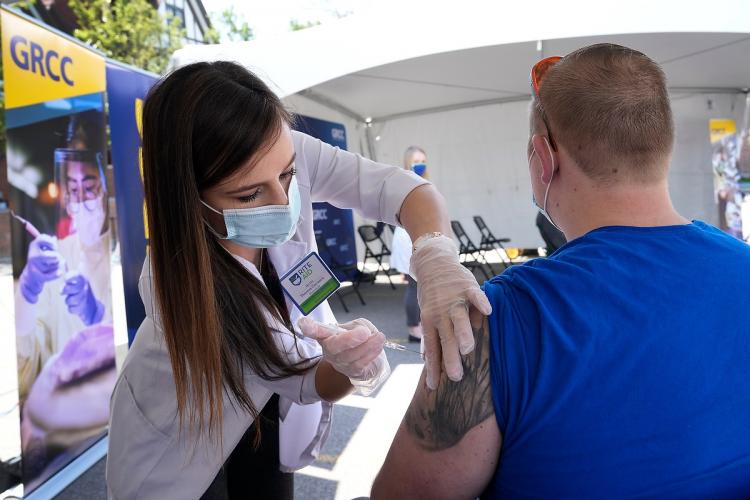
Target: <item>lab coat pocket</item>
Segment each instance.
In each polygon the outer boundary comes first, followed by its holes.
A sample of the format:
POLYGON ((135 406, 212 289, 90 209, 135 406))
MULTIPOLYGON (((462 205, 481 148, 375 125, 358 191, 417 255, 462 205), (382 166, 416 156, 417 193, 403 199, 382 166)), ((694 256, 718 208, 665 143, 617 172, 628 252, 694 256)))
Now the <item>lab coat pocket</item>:
POLYGON ((106 477, 110 497, 124 500, 138 498, 141 487, 165 453, 170 443, 170 438, 162 433, 148 420, 139 407, 127 380, 123 374, 117 383, 112 398, 108 453, 106 477))

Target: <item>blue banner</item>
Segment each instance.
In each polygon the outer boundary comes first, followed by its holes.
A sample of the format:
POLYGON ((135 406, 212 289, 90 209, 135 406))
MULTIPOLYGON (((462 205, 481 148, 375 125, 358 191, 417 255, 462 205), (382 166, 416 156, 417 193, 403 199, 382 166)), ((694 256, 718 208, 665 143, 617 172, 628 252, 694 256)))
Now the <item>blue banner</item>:
MULTIPOLYGON (((353 266, 356 271, 357 260, 352 210, 348 209, 341 209, 327 203, 314 203, 313 208, 315 233, 320 255, 326 263, 334 272, 340 281, 352 281, 356 276, 356 272, 350 271, 341 271, 339 268, 353 266)), ((346 133, 344 125, 310 117, 298 115, 298 120, 295 128, 298 130, 344 150, 347 148, 346 133)))
POLYGON ((141 115, 143 100, 157 78, 141 71, 108 62, 106 69, 107 92, 109 101, 109 121, 112 149, 112 159, 116 187, 117 216, 129 343, 133 341, 137 329, 145 317, 145 312, 138 290, 138 282, 148 243, 147 229, 145 223, 145 209, 140 156, 141 139, 140 134, 141 115))

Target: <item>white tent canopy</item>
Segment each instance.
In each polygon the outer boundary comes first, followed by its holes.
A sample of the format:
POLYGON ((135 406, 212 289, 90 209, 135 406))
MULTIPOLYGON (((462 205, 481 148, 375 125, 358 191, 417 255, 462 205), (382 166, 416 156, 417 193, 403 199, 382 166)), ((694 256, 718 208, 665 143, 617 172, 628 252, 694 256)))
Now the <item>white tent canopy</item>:
POLYGON ((174 67, 197 61, 228 60, 239 62, 263 77, 297 112, 346 124, 351 149, 383 161, 400 164, 403 149, 414 142, 427 150, 430 178, 448 198, 452 214, 472 233, 471 215, 483 214, 492 228, 522 246, 541 245, 533 220, 525 153, 530 66, 544 55, 563 55, 579 47, 603 41, 618 43, 643 51, 662 65, 668 77, 676 117, 677 143, 670 181, 676 205, 687 216, 715 222, 707 122, 708 118, 735 118, 741 126, 750 78, 750 2, 740 0, 707 2, 664 1, 596 2, 554 2, 545 0, 530 4, 499 2, 395 2, 389 0, 336 22, 263 40, 204 46, 189 46, 174 53, 174 67))

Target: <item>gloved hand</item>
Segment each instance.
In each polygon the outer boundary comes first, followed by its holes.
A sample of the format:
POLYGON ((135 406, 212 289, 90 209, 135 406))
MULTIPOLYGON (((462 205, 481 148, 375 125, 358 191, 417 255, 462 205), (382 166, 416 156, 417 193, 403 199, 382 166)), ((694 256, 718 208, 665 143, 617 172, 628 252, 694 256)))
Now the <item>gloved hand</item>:
POLYGON ((373 392, 390 375, 390 368, 383 349, 385 340, 385 336, 369 321, 365 319, 358 319, 351 322, 332 326, 320 324, 308 318, 303 317, 298 321, 298 325, 305 337, 313 338, 320 344, 323 350, 323 358, 331 364, 335 370, 347 376, 359 394, 366 396, 373 392))
POLYGON ((442 235, 430 238, 420 243, 412 255, 410 263, 410 273, 416 279, 418 286, 418 300, 421 311, 424 343, 424 353, 427 366, 427 384, 429 388, 435 389, 441 373, 441 357, 447 376, 454 381, 462 380, 463 370, 461 356, 472 352, 474 348, 474 338, 469 312, 471 306, 484 315, 491 315, 492 309, 486 296, 479 286, 473 274, 459 262, 458 249, 451 238, 442 235))
POLYGON ((100 322, 104 314, 104 307, 102 303, 97 300, 92 291, 88 280, 81 274, 77 272, 71 276, 67 277, 65 283, 62 294, 66 296, 65 301, 69 312, 78 316, 87 327, 100 322))
POLYGON ((62 257, 58 250, 56 238, 45 234, 41 234, 33 240, 29 247, 27 263, 19 279, 19 284, 22 295, 29 304, 36 304, 46 282, 56 279, 63 275, 62 257))

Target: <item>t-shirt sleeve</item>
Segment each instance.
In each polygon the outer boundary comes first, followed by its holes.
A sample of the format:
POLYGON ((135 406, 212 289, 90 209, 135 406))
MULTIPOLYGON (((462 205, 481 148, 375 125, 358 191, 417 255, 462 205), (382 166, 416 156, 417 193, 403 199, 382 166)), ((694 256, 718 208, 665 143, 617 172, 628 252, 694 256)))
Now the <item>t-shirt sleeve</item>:
POLYGON ((521 288, 514 286, 513 281, 502 276, 484 284, 484 289, 493 308, 493 312, 489 318, 490 352, 490 372, 493 402, 497 422, 503 437, 503 447, 510 444, 525 412, 536 377, 536 366, 539 354, 539 322, 535 303, 521 288))

